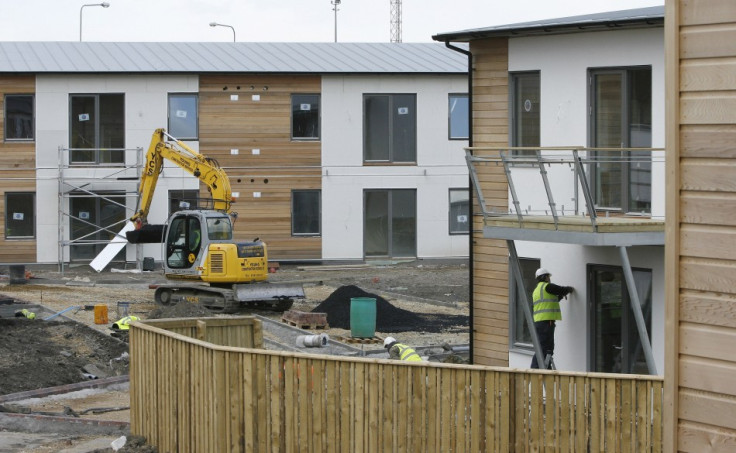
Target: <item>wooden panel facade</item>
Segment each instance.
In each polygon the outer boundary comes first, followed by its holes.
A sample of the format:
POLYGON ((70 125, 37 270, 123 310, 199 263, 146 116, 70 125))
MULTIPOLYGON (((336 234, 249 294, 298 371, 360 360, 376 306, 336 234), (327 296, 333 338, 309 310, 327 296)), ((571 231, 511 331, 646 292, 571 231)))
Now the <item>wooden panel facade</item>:
MULTIPOLYGON (((131 433, 143 436, 160 451, 183 452, 307 451, 312 452, 528 452, 545 451, 648 452, 662 452, 662 378, 657 376, 539 371, 425 362, 411 362, 288 352, 239 347, 244 343, 258 344, 262 336, 259 323, 244 318, 206 319, 144 321, 132 323, 130 334, 130 379, 131 433)), ((721 405, 718 414, 729 408, 721 405)))
MULTIPOLYGON (((473 226, 473 314, 473 363, 483 365, 508 366, 509 338, 509 298, 508 251, 505 241, 483 238, 483 219, 476 204, 473 226)), ((504 38, 471 41, 470 49, 474 58, 472 111, 473 119, 473 146, 482 147, 508 146, 508 40, 504 38)), ((508 197, 502 165, 478 166, 479 177, 488 208, 497 207, 503 212, 508 208, 508 197), (498 181, 504 181, 503 190, 497 190, 498 181)))
MULTIPOLYGON (((16 76, 12 75, 4 75, 0 80, 0 136, 2 140, 0 144, 0 212, 5 213, 6 193, 15 192, 36 193, 36 180, 35 141, 9 141, 5 139, 5 96, 12 94, 35 94, 35 76, 31 75, 16 76)), ((36 239, 6 239, 6 218, 4 214, 0 219, 0 263, 31 263, 36 262, 36 239)))
POLYGON ((736 223, 734 214, 736 207, 736 83, 733 69, 736 53, 736 8, 731 0, 666 0, 667 97, 667 177, 666 286, 667 290, 664 451, 736 451, 736 355, 732 351, 736 339, 736 278, 736 223))
POLYGON ((232 189, 240 194, 234 210, 240 214, 235 226, 236 240, 251 240, 257 236, 269 245, 269 259, 321 259, 321 237, 308 237, 292 236, 291 211, 292 190, 321 190, 321 144, 319 140, 303 141, 291 139, 291 94, 319 94, 321 90, 321 76, 239 75, 202 75, 200 79, 199 107, 200 149, 205 155, 216 158, 229 175, 232 189), (232 149, 237 149, 239 154, 232 154, 232 149))

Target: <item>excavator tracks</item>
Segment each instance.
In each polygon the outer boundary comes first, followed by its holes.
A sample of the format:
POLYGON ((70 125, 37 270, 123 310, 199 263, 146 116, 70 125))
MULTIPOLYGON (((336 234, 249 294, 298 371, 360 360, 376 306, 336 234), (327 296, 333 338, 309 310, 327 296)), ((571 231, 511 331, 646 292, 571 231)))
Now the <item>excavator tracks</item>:
POLYGON ((230 314, 238 312, 240 308, 253 308, 276 311, 287 311, 293 304, 293 299, 287 298, 275 298, 263 300, 249 300, 241 301, 236 299, 237 293, 231 289, 197 285, 186 286, 176 285, 159 285, 156 289, 154 297, 157 305, 164 306, 172 306, 180 302, 187 302, 203 306, 212 312, 230 314))

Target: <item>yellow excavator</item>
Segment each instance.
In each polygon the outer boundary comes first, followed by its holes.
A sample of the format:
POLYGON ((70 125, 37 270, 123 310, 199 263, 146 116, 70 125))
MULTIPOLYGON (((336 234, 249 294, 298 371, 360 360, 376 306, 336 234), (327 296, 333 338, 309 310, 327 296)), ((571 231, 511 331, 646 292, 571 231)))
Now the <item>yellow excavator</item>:
POLYGON ((129 243, 163 243, 163 265, 165 276, 176 283, 158 285, 154 294, 157 304, 168 306, 183 301, 200 304, 213 311, 231 313, 243 305, 280 311, 288 310, 296 299, 305 298, 302 285, 268 283, 268 261, 266 244, 258 239, 247 242, 234 242, 233 237, 233 224, 238 214, 232 211, 233 200, 228 177, 215 160, 204 156, 170 135, 163 129, 157 129, 153 134, 139 186, 139 207, 130 219, 137 228, 125 234, 129 243), (148 216, 154 192, 165 160, 172 162, 197 178, 209 188, 212 205, 204 209, 185 209, 174 213, 164 225, 148 224, 148 216))

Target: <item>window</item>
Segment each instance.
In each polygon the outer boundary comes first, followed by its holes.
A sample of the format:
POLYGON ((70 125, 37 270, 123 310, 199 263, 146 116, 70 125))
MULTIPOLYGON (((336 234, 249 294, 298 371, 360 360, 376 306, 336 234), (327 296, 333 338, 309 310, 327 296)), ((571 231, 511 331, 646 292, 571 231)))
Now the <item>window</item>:
POLYGON ((320 137, 320 94, 294 94, 291 99, 292 105, 292 139, 299 140, 318 140, 320 137))
POLYGON ((384 94, 378 95, 372 94, 364 96, 364 161, 369 162, 389 162, 400 163, 416 162, 416 94, 384 94))
MULTIPOLYGON (((523 300, 520 296, 514 274, 511 270, 510 273, 510 292, 512 304, 511 333, 512 346, 520 348, 529 349, 533 349, 533 344, 530 331, 527 322, 524 308, 522 304, 523 300)), ((524 258, 519 258, 520 265, 529 303, 530 310, 532 310, 532 293, 537 284, 535 276, 536 270, 540 267, 541 263, 540 259, 524 258)))
POLYGON ((34 140, 34 95, 6 95, 4 103, 5 107, 5 140, 34 140))
POLYGON ((5 238, 31 238, 35 237, 35 193, 5 193, 5 238))
POLYGON ((450 234, 468 234, 470 230, 469 205, 469 189, 449 189, 449 230, 450 234))
MULTIPOLYGON (((511 74, 511 128, 511 145, 515 147, 540 147, 540 72, 525 72, 511 74)), ((536 156, 536 152, 532 150, 520 150, 513 153, 519 156, 536 156)))
MULTIPOLYGON (((99 192, 90 196, 89 192, 73 191, 69 202, 70 214, 70 255, 72 261, 90 260, 97 256, 109 243, 115 237, 120 226, 128 217, 125 209, 126 197, 125 193, 116 191, 107 193, 99 192)), ((115 257, 115 261, 125 260, 125 249, 122 249, 115 257)))
MULTIPOLYGON (((592 142, 592 147, 603 148, 651 148, 651 67, 643 68, 601 69, 591 71, 591 118, 590 122, 592 142)), ((651 213, 651 151, 626 152, 620 151, 598 151, 593 154, 596 161, 591 175, 596 207, 601 209, 643 213, 651 213)))
POLYGON ((169 217, 175 212, 186 209, 198 209, 199 190, 168 190, 169 202, 169 217), (188 203, 188 207, 184 205, 188 203))
POLYGON ((449 138, 458 140, 469 139, 469 102, 467 94, 449 94, 449 138))
POLYGON ((410 189, 365 189, 364 194, 364 253, 366 257, 374 257, 383 256, 395 258, 401 258, 416 257, 417 228, 416 203, 416 190, 410 189))
POLYGON ((292 235, 297 236, 308 235, 313 236, 320 235, 321 231, 321 225, 320 190, 294 190, 292 193, 292 235))
POLYGON ((70 119, 71 123, 70 130, 71 135, 69 141, 71 150, 70 163, 115 164, 124 164, 125 131, 124 114, 124 94, 86 94, 84 95, 70 95, 70 119))
MULTIPOLYGON (((589 286, 588 293, 591 299, 589 306, 591 323, 590 336, 590 355, 591 371, 597 372, 645 374, 649 373, 628 291, 627 285, 622 268, 613 266, 588 265, 589 286)), ((652 270, 634 268, 632 271, 641 310, 649 339, 651 338, 652 294, 652 270)))
POLYGON ((181 140, 198 140, 198 98, 197 94, 169 94, 168 101, 168 133, 173 136, 181 140))

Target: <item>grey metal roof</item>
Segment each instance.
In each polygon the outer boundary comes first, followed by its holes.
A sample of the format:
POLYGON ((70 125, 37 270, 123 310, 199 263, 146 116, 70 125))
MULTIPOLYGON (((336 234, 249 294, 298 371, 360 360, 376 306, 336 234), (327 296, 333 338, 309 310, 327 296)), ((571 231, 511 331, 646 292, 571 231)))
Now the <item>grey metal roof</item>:
POLYGON ((150 42, 0 42, 0 73, 149 73, 156 72, 179 73, 310 73, 329 74, 352 73, 356 74, 407 73, 425 74, 438 73, 467 73, 467 57, 438 43, 212 43, 190 42, 172 43, 150 42))
POLYGON ((650 7, 567 17, 495 26, 436 34, 432 38, 438 41, 456 41, 465 42, 475 39, 494 37, 512 37, 547 34, 555 34, 609 30, 623 28, 638 28, 658 26, 662 26, 664 22, 664 6, 650 7))

